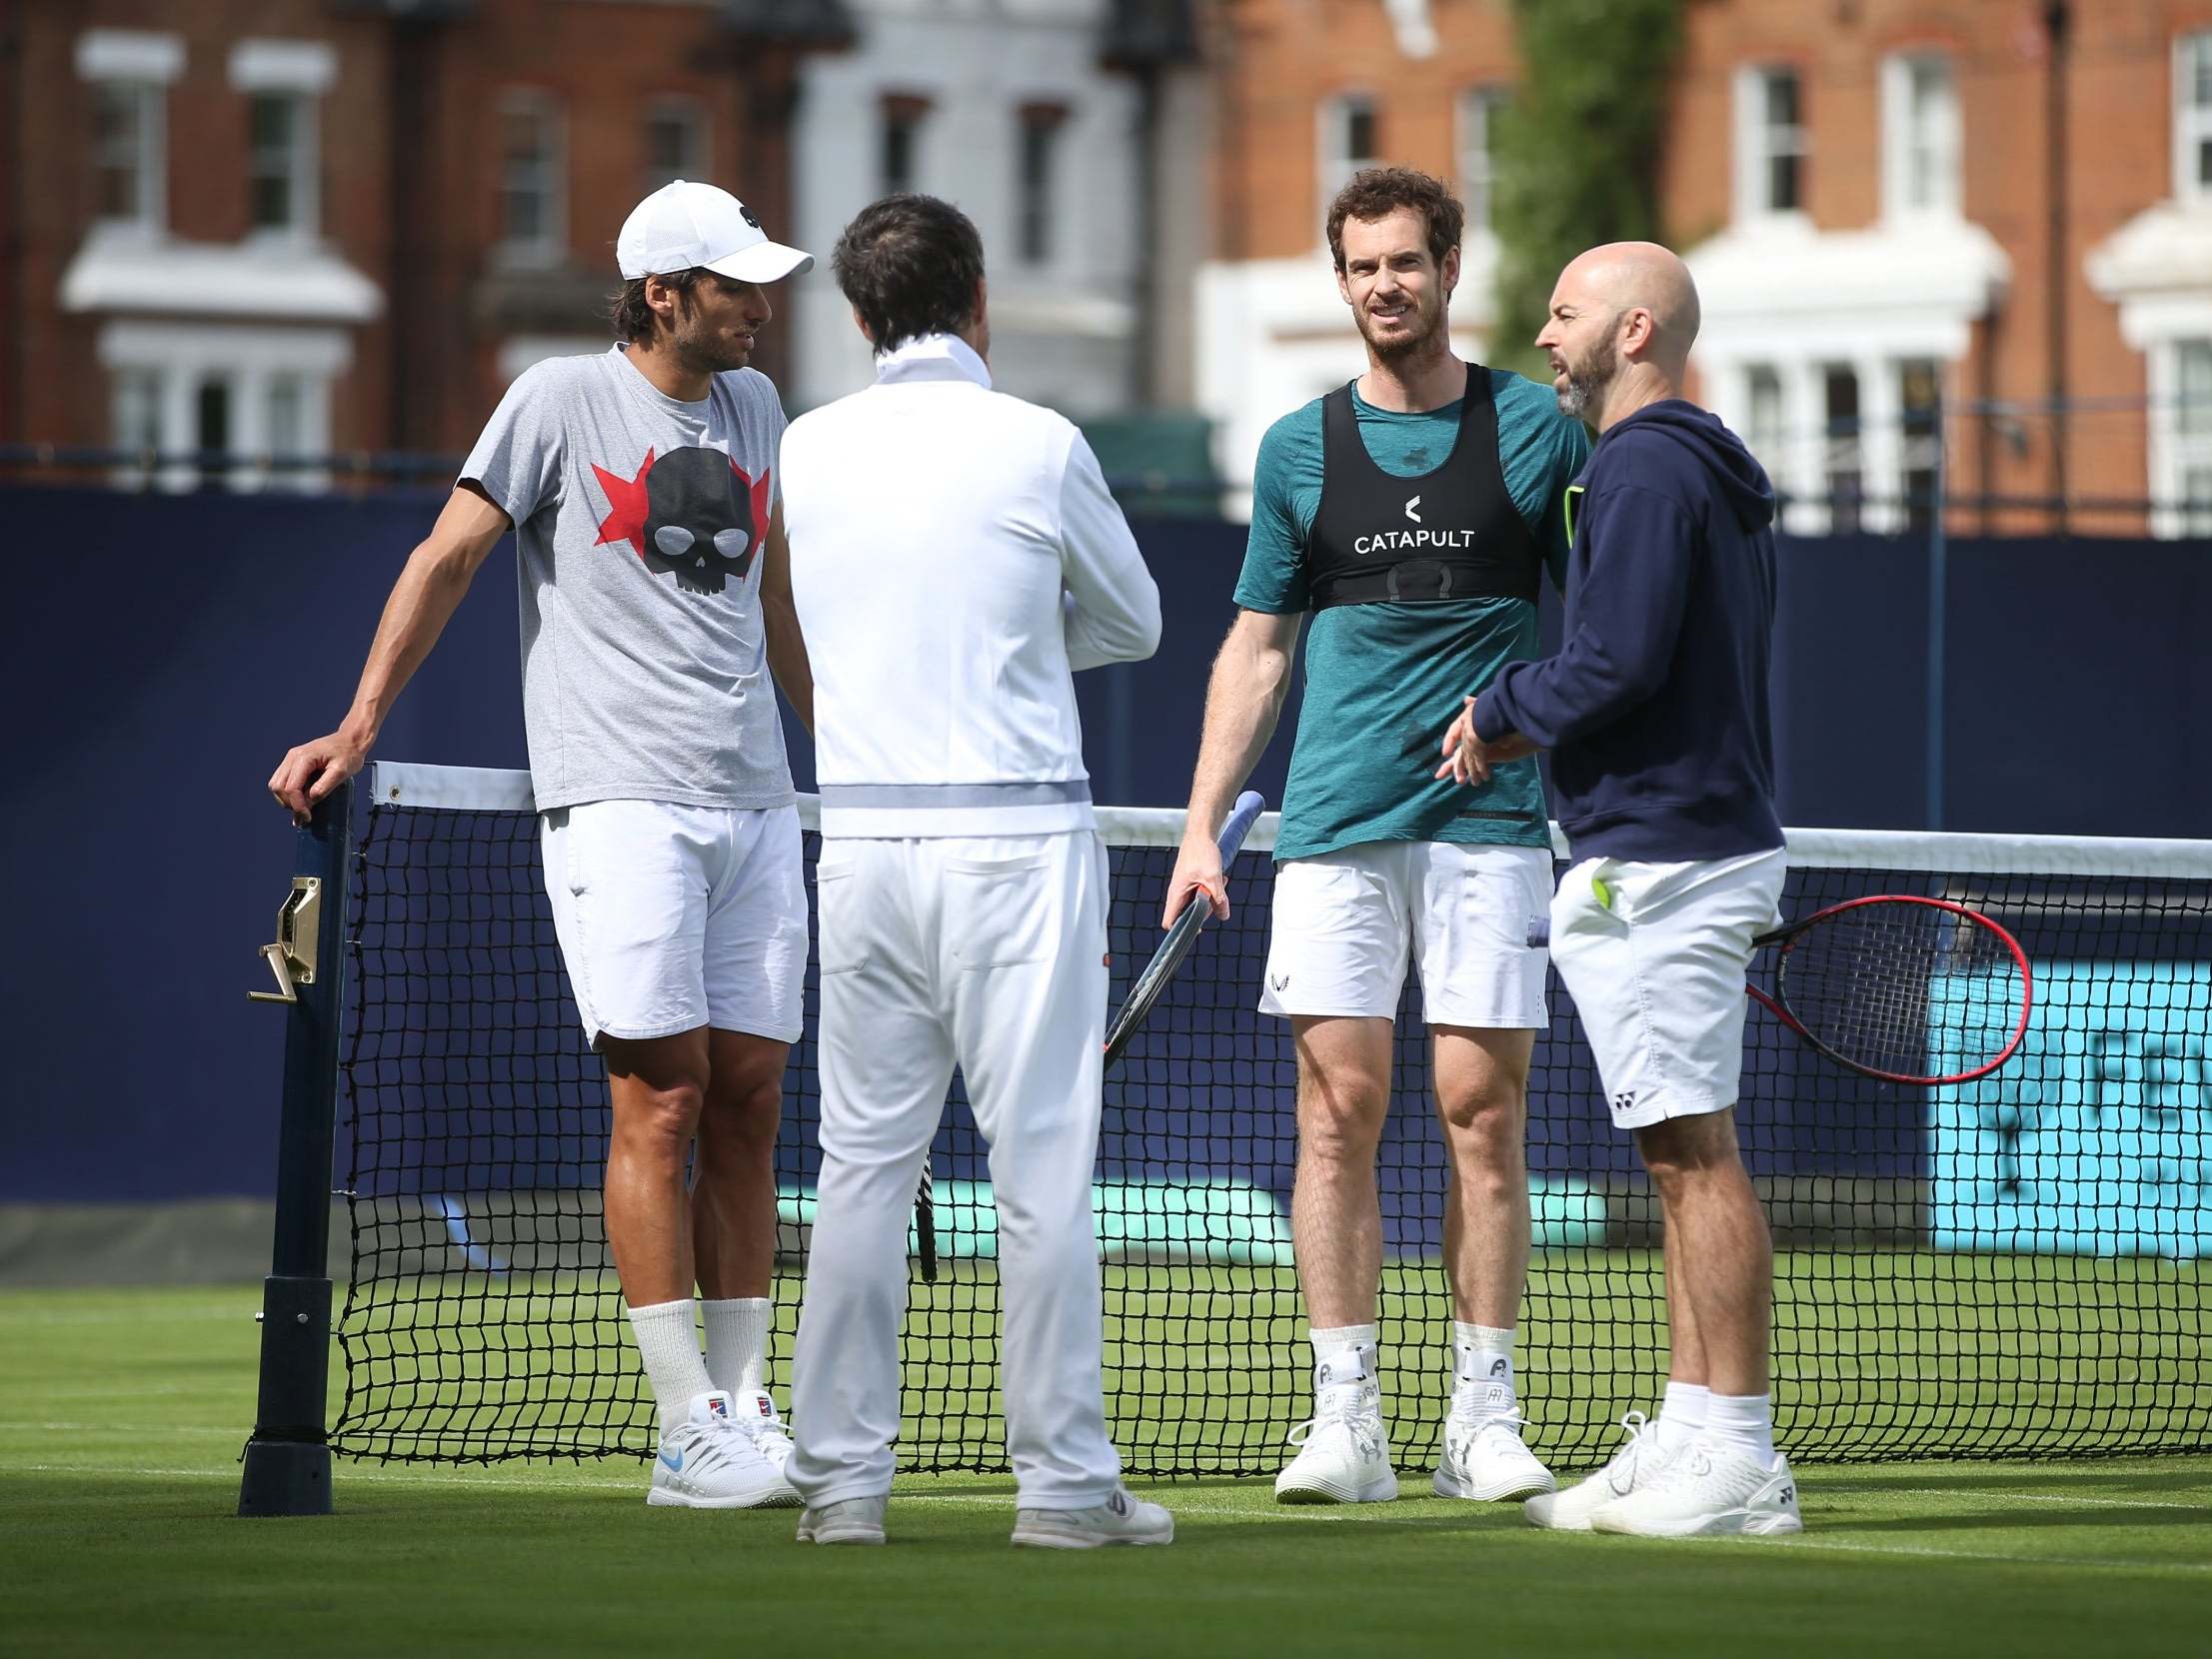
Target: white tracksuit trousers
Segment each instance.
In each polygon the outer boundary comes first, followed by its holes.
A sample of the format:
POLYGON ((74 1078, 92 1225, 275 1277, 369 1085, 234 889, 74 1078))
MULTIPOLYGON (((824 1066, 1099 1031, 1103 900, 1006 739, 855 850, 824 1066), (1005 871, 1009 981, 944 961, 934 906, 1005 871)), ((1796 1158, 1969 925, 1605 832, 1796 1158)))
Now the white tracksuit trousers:
POLYGON ((1118 1482, 1119 1459, 1105 1430, 1102 1370, 1103 1302, 1091 1191, 1100 1124, 1106 989, 1106 859, 1097 835, 1084 831, 1044 835, 825 840, 818 869, 822 1166, 795 1360, 793 1483, 811 1506, 889 1492, 900 1425, 900 1330, 908 1295, 907 1242, 921 1166, 938 1127, 956 1062, 990 1151, 1004 1307, 1002 1381, 1009 1449, 1022 1506, 1077 1509, 1105 1502, 1118 1482))

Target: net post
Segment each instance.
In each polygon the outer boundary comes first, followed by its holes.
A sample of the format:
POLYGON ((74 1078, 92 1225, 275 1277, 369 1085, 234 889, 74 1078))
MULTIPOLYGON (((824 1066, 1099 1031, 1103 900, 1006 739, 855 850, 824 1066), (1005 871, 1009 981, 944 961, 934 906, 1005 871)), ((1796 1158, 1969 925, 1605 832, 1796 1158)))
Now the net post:
POLYGON ((265 1281, 256 1425, 244 1452, 238 1515, 247 1516, 328 1514, 332 1506, 326 1399, 333 1294, 327 1260, 340 1024, 343 1006, 346 877, 351 836, 351 785, 326 798, 296 839, 292 894, 280 914, 280 939, 266 950, 280 986, 278 993, 256 993, 256 999, 285 1002, 287 1018, 272 1269, 265 1281))

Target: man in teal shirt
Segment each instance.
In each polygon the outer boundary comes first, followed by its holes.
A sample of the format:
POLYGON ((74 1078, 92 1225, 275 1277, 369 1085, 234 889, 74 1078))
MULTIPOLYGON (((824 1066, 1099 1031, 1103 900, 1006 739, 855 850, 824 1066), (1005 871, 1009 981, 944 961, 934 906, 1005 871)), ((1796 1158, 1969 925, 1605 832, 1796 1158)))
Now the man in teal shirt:
POLYGON ((1373 1159, 1389 1103, 1393 1024, 1408 957, 1419 967, 1450 1172, 1442 1232, 1454 1307, 1453 1396, 1431 1489, 1444 1496, 1503 1501, 1553 1490, 1553 1478, 1521 1443, 1510 1350, 1530 1252, 1524 1094, 1535 1030, 1544 1024, 1544 953, 1526 947, 1528 921, 1549 903, 1552 857, 1535 762, 1499 764, 1479 788, 1433 778, 1437 711, 1481 690, 1507 661, 1536 655, 1536 594, 1546 567, 1556 583, 1566 555, 1563 492, 1587 458, 1588 439, 1543 386, 1451 355, 1447 303, 1458 278, 1462 209, 1437 180, 1405 168, 1361 172, 1332 203, 1326 229, 1339 287, 1367 348, 1366 374, 1274 423, 1258 451, 1251 529, 1231 628, 1212 673, 1182 849, 1165 900, 1169 919, 1198 889, 1227 914, 1214 835, 1277 722, 1302 621, 1312 613, 1305 694, 1282 812, 1263 1012, 1289 1018, 1297 1054, 1299 1148, 1291 1225, 1315 1364, 1315 1410, 1275 1488, 1284 1502, 1376 1502, 1398 1492, 1379 1404, 1376 1312, 1382 1241, 1373 1159))

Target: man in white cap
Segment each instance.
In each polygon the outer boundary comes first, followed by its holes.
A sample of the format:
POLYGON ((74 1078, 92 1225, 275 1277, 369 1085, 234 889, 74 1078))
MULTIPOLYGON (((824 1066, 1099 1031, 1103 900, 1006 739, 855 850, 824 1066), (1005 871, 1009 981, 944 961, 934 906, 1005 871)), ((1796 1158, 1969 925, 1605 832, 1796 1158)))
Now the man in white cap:
POLYGON ((605 1227, 661 1418, 650 1503, 711 1508, 796 1504, 782 1467, 791 1447, 764 1382, 775 1236, 774 1154, 788 1045, 799 1036, 808 934, 797 808, 768 670, 811 728, 812 677, 790 590, 776 472, 785 419, 774 384, 746 365, 772 312, 762 286, 812 267, 811 256, 771 241, 741 201, 711 185, 677 180, 641 202, 620 231, 612 351, 540 362, 515 380, 476 446, 429 537, 413 553, 386 606, 351 709, 335 733, 290 750, 268 788, 299 820, 363 765, 400 691, 427 657, 484 560, 511 528, 518 534, 526 727, 553 916, 585 1028, 607 1063, 613 1107, 605 1227), (696 1137, 696 1191, 686 1190, 686 1157, 696 1137))

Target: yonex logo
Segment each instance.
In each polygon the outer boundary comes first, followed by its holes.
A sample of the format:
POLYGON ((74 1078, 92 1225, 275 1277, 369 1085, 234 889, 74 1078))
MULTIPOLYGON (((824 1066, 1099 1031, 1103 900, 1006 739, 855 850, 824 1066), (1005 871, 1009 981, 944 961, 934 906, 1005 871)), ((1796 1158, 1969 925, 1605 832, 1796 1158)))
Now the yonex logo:
POLYGON ((1419 495, 1415 495, 1406 502, 1403 509, 1405 517, 1411 522, 1417 525, 1423 523, 1421 514, 1417 511, 1423 498, 1419 495))
POLYGON ((1786 1504, 1794 1501, 1794 1494, 1793 1487, 1785 1484, 1780 1490, 1777 1501, 1786 1504))
POLYGON ((1611 1098, 1611 1104, 1616 1111, 1627 1111, 1633 1109, 1637 1097, 1633 1090, 1624 1090, 1615 1093, 1611 1098))

